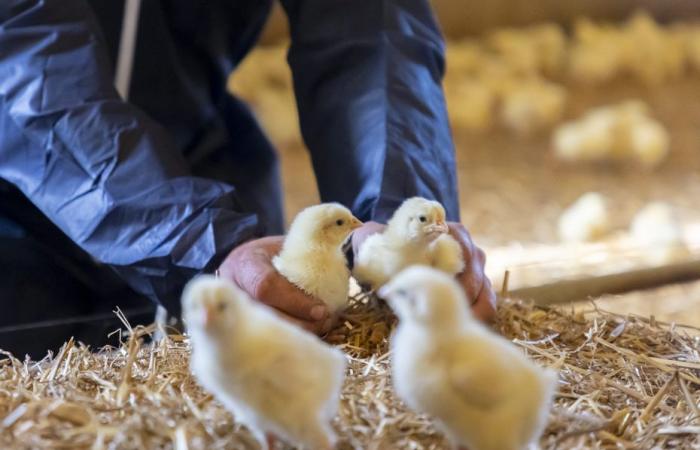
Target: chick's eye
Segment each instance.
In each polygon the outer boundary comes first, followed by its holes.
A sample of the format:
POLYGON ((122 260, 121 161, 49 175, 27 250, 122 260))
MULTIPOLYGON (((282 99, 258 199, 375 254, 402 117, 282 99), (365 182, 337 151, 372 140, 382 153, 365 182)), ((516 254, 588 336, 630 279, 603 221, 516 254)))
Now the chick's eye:
POLYGON ((226 308, 226 304, 224 303, 219 303, 218 305, 218 309, 220 312, 225 310, 226 308))
POLYGON ((339 218, 336 222, 337 227, 338 226, 342 226, 344 224, 344 220, 340 219, 339 218))
POLYGON ((426 220, 427 220, 425 216, 419 216, 420 223, 421 222, 426 222, 426 220))

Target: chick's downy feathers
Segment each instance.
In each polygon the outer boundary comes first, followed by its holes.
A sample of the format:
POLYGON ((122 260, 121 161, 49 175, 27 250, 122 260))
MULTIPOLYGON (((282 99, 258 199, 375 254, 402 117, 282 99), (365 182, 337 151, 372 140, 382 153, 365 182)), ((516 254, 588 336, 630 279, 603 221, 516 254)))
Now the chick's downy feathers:
POLYGON ((377 289, 387 282, 391 277, 407 266, 414 264, 419 264, 431 266, 453 275, 461 272, 464 268, 462 249, 458 242, 448 234, 449 229, 446 223, 444 207, 439 203, 419 197, 414 197, 404 201, 392 216, 383 232, 369 236, 359 248, 353 272, 354 277, 362 284, 368 285, 373 289, 377 289))
POLYGON ((493 333, 472 316, 462 289, 452 277, 429 267, 414 266, 403 271, 380 290, 380 295, 387 299, 399 318, 399 325, 391 341, 393 380, 396 393, 414 410, 431 415, 452 441, 471 450, 519 450, 536 441, 543 430, 557 382, 557 374, 532 362, 508 340, 493 333))
POLYGON ((328 203, 309 207, 300 212, 295 218, 286 237, 280 254, 273 259, 273 266, 291 282, 307 293, 325 302, 333 313, 347 304, 350 272, 341 247, 353 229, 363 225, 346 207, 333 203, 328 203))
POLYGON ((235 420, 247 426, 263 447, 267 448, 266 434, 271 434, 309 449, 330 449, 336 439, 329 423, 336 413, 346 364, 344 355, 312 335, 280 318, 266 306, 255 302, 233 284, 226 280, 204 275, 196 278, 187 285, 183 294, 183 315, 192 346, 191 368, 200 384, 233 413, 235 420))
POLYGON ((565 210, 561 215, 558 222, 558 231, 560 239, 566 242, 583 242, 596 240, 606 235, 610 230, 609 212, 606 198, 596 192, 589 192, 584 194, 565 210))

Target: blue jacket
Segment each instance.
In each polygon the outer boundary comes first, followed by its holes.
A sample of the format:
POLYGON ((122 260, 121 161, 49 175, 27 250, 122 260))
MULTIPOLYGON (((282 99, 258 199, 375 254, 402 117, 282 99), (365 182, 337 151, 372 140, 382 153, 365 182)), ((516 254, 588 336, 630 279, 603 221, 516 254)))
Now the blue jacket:
MULTIPOLYGON (((196 273, 213 269, 237 243, 259 236, 282 232, 281 190, 275 153, 246 106, 225 91, 227 77, 254 44, 271 8, 271 0, 143 0, 129 103, 121 100, 112 83, 124 4, 113 0, 3 0, 0 4, 0 177, 20 190, 28 201, 22 208, 36 208, 91 257, 110 266, 137 291, 175 310, 182 285, 196 273)), ((442 201, 451 220, 459 220, 454 153, 440 81, 444 72, 443 40, 426 0, 283 0, 292 33, 288 59, 293 75, 302 133, 311 155, 322 200, 344 203, 361 219, 385 221, 404 198, 418 195, 442 201)))

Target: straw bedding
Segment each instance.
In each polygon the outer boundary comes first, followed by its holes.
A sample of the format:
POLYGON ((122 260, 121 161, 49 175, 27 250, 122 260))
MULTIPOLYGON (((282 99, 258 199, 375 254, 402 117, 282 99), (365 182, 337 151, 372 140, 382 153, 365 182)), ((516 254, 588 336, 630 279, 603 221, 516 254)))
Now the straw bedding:
MULTIPOLYGON (((70 340, 58 353, 38 362, 21 361, 7 354, 0 361, 0 448, 96 448, 244 449, 256 446, 246 431, 234 423, 231 416, 196 383, 188 369, 188 341, 177 333, 152 345, 143 342, 154 327, 125 329, 121 348, 105 348, 95 353, 70 340)), ((698 399, 700 386, 700 362, 696 330, 632 316, 621 316, 597 310, 594 304, 586 311, 536 307, 516 300, 504 300, 495 327, 539 363, 560 369, 560 388, 547 430, 541 440, 541 448, 700 448, 698 399)), ((346 350, 350 363, 340 411, 335 423, 340 439, 338 448, 371 449, 397 448, 416 449, 447 449, 447 441, 434 429, 429 418, 409 412, 394 395, 391 388, 387 339, 396 322, 387 307, 374 299, 356 299, 328 340, 346 350)))

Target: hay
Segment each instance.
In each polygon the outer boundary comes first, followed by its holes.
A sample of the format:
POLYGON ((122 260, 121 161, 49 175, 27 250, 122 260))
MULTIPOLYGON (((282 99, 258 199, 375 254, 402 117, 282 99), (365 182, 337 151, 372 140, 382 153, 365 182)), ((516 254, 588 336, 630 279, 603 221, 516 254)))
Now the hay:
MULTIPOLYGON (((37 362, 21 361, 7 354, 0 361, 0 448, 123 448, 234 449, 255 447, 249 434, 234 423, 230 415, 196 384, 188 369, 188 341, 176 333, 154 345, 142 343, 155 327, 126 330, 121 348, 104 348, 95 353, 71 340, 57 353, 37 362)), ((546 431, 541 441, 542 448, 698 448, 700 429, 698 399, 700 384, 700 362, 696 330, 636 317, 615 315, 591 308, 588 312, 538 307, 508 299, 501 306, 495 328, 516 343, 537 362, 560 369, 560 390, 546 431)), ((408 412, 395 396, 390 386, 387 338, 396 322, 386 306, 372 299, 356 299, 334 331, 326 338, 347 352, 350 362, 339 415, 334 424, 341 438, 338 448, 371 449, 398 448, 425 449, 447 448, 447 441, 435 430, 428 418, 408 412)))

